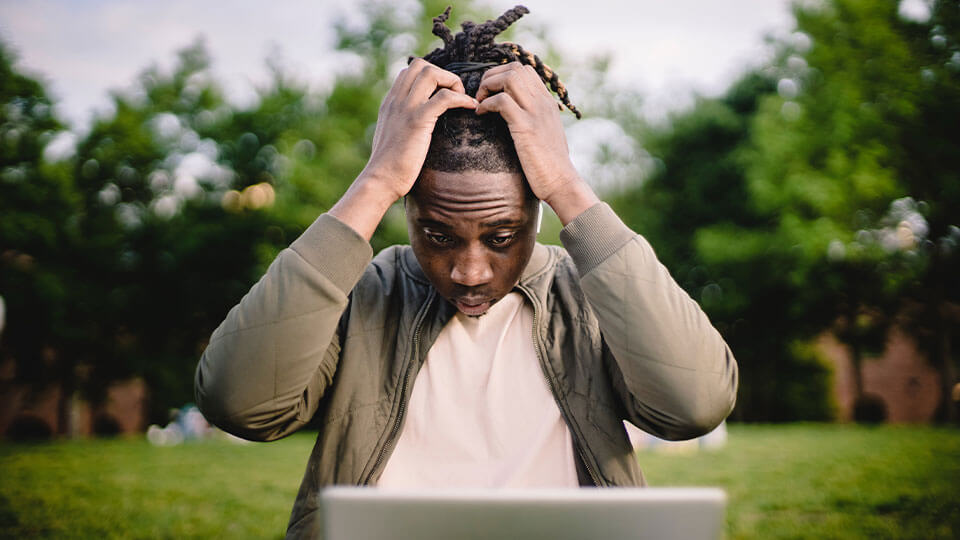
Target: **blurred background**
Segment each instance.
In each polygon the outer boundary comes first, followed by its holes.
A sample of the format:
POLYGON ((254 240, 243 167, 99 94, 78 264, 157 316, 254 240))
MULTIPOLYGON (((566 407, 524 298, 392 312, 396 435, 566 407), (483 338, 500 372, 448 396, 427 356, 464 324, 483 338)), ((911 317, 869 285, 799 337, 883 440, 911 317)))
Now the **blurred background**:
MULTIPOLYGON (((960 305, 960 6, 956 1, 908 0, 593 1, 528 1, 531 12, 507 34, 555 67, 585 118, 566 120, 571 152, 581 173, 632 228, 647 237, 676 280, 700 303, 731 346, 740 364, 741 386, 730 436, 779 435, 766 424, 802 421, 935 426, 910 433, 911 440, 938 433, 949 442, 924 463, 936 463, 940 477, 960 481, 958 354, 960 305)), ((192 400, 194 368, 210 334, 276 255, 339 198, 366 163, 380 99, 410 54, 422 55, 438 45, 429 22, 448 2, 416 1, 229 3, 40 0, 0 3, 0 436, 10 441, 143 433, 192 400)), ((494 17, 513 3, 475 0, 455 3, 451 23, 494 17)), ((401 208, 391 209, 372 242, 375 250, 407 239, 401 208)), ((948 525, 944 537, 960 530, 957 508, 929 518, 948 525)), ((556 243, 560 223, 553 217, 540 240, 556 243)), ((0 521, 18 519, 0 494, 0 521)), ((24 447, 7 446, 6 473, 24 447)), ((291 476, 294 492, 307 451, 291 476)), ((944 496, 956 506, 957 489, 944 496)))

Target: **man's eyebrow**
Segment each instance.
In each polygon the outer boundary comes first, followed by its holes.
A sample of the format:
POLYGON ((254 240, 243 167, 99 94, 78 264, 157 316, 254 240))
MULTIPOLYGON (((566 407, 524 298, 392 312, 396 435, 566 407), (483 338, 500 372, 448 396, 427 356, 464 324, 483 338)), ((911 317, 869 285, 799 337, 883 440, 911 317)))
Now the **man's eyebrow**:
POLYGON ((424 218, 419 218, 416 220, 419 225, 424 226, 438 228, 450 228, 451 225, 440 221, 424 218))
POLYGON ((493 228, 500 227, 520 227, 524 224, 522 220, 512 219, 500 219, 498 220, 490 221, 481 223, 482 226, 487 227, 493 228))

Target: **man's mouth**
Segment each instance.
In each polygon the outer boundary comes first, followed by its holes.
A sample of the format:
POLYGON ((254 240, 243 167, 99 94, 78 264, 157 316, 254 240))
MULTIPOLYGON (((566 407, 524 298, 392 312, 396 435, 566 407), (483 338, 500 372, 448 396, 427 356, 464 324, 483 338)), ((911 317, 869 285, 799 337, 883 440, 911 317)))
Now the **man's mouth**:
POLYGON ((483 314, 490 308, 492 301, 488 299, 474 298, 460 298, 453 301, 458 310, 468 316, 478 316, 483 314))

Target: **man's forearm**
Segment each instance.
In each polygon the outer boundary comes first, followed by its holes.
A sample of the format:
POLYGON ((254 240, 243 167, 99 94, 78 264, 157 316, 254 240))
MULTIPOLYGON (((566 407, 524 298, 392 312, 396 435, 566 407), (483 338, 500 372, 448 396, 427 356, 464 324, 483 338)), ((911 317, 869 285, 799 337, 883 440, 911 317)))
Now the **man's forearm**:
POLYGON ((308 421, 336 370, 338 358, 330 350, 342 312, 348 304, 348 295, 370 261, 372 254, 371 247, 348 226, 327 215, 323 215, 287 249, 283 250, 261 279, 230 312, 213 334, 197 368, 195 384, 197 402, 202 412, 219 427, 242 437, 259 440, 271 440, 292 432, 308 421))
POLYGON ((576 263, 581 276, 581 284, 599 320, 600 328, 620 370, 629 395, 623 397, 632 422, 660 436, 671 439, 692 437, 710 430, 728 414, 734 403, 737 385, 737 365, 728 347, 701 309, 676 283, 658 260, 646 240, 624 226, 606 204, 594 206, 563 230, 561 238, 576 263))

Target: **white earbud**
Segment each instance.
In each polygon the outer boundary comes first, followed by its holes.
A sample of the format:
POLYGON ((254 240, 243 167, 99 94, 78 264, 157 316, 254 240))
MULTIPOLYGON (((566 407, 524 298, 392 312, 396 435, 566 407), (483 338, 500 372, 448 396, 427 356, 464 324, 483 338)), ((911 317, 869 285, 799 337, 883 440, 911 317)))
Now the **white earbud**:
POLYGON ((541 201, 538 206, 538 214, 537 218, 536 231, 538 235, 540 233, 543 215, 543 202, 541 201))

